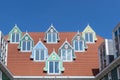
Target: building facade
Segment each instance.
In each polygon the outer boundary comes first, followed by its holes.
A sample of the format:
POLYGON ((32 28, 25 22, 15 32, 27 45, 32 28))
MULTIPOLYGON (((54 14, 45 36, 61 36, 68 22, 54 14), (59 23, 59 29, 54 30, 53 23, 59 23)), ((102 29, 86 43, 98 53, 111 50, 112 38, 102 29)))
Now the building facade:
MULTIPOLYGON (((104 39, 96 34, 96 32, 92 29, 90 25, 87 25, 83 31, 81 32, 58 32, 53 25, 49 25, 51 26, 44 32, 22 32, 19 27, 16 24, 12 29, 7 35, 3 37, 5 40, 6 48, 5 46, 6 51, 4 54, 5 58, 4 56, 1 60, 0 69, 1 70, 0 75, 0 79, 3 80, 56 80, 61 80, 59 79, 66 80, 66 79, 73 80, 95 80, 95 76, 97 75, 99 71, 98 48, 103 41, 104 43, 104 39), (5 75, 5 79, 4 79, 3 75, 5 75)), ((112 53, 107 52, 108 57, 105 58, 108 59, 112 60, 113 56, 111 58, 112 53)), ((108 39, 108 43, 112 43, 108 39)), ((106 61, 109 63, 112 61, 106 61)))
MULTIPOLYGON (((120 80, 120 54, 119 56, 120 52, 120 22, 114 29, 112 33, 113 37, 113 41, 112 39, 111 43, 104 42, 106 43, 103 44, 107 44, 111 46, 108 46, 108 50, 110 50, 109 54, 111 54, 111 51, 113 56, 114 54, 114 60, 110 61, 110 63, 109 64, 104 66, 104 64, 100 63, 101 66, 103 66, 101 70, 97 76, 96 74, 96 80, 120 80), (111 44, 112 42, 113 44, 112 46, 111 44), (113 48, 112 47, 113 45, 113 48), (113 53, 112 51, 113 50, 113 53)), ((101 56, 99 61, 103 60, 101 56)), ((103 46, 102 44, 99 49, 100 50, 102 46, 103 48, 103 46)), ((99 52, 100 55, 102 52, 99 52)), ((107 50, 104 51, 107 52, 107 50)), ((105 55, 104 58, 106 58, 105 55)), ((108 58, 107 60, 109 60, 108 58)))

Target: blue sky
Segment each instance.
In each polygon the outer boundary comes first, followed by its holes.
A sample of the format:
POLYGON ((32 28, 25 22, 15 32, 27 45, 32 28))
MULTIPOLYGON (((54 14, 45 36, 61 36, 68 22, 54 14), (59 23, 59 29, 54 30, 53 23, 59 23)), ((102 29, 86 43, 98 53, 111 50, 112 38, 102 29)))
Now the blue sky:
POLYGON ((52 23, 59 32, 63 32, 68 31, 68 32, 75 31, 83 31, 83 30, 87 25, 88 24, 95 30, 97 34, 105 38, 112 38, 112 31, 115 26, 120 22, 120 0, 0 0, 0 30, 2 30, 5 35, 13 28, 14 24, 17 24, 22 31, 25 32, 26 30, 29 32, 42 32, 46 31, 51 24, 52 23))

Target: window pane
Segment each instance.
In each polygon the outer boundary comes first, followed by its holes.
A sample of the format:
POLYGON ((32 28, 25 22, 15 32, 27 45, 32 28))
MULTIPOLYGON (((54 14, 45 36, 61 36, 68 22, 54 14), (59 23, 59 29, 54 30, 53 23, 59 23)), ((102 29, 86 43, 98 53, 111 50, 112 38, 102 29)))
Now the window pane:
POLYGON ((74 47, 75 45, 75 50, 78 50, 78 41, 75 40, 75 42, 74 47))
POLYGON ((22 50, 26 50, 26 41, 23 41, 22 48, 22 50))
POLYGON ((35 52, 36 56, 35 54, 35 60, 39 60, 39 55, 40 57, 39 52, 39 50, 36 50, 35 52))
POLYGON ((41 60, 44 60, 44 50, 41 50, 41 60))
POLYGON ((67 60, 71 60, 72 56, 71 53, 72 55, 71 51, 72 52, 69 48, 67 51, 67 60))
POLYGON ((30 41, 27 41, 27 50, 30 50, 30 41))
POLYGON ((93 33, 90 33, 90 42, 93 42, 93 33))
POLYGON ((66 60, 66 50, 62 49, 62 60, 66 60))
POLYGON ((15 33, 12 33, 12 42, 15 42, 15 33))
POLYGON ((51 34, 53 35, 53 42, 56 42, 57 40, 57 38, 56 33, 51 34))
POLYGON ((83 41, 81 41, 79 42, 80 50, 83 50, 83 41))
POLYGON ((16 33, 16 42, 19 42, 19 33, 16 33))
POLYGON ((55 73, 59 73, 59 62, 55 62, 55 73))
POLYGON ((51 33, 48 33, 48 42, 51 42, 51 33))
POLYGON ((53 73, 53 62, 49 62, 49 73, 53 73))
POLYGON ((88 35, 89 37, 88 33, 85 33, 85 39, 88 43, 89 42, 88 35))

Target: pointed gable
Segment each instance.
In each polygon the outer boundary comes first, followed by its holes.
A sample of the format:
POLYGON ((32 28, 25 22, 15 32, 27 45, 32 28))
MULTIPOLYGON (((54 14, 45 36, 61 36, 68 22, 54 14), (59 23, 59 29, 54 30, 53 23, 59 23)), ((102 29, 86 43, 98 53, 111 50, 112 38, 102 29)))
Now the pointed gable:
POLYGON ((34 42, 30 35, 26 32, 22 38, 21 37, 20 43, 18 47, 18 48, 22 50, 23 47, 26 47, 23 45, 24 43, 25 42, 27 48, 27 46, 30 46, 30 51, 31 51, 34 45, 34 42), (28 44, 26 43, 31 42, 28 44))
POLYGON ((48 56, 48 50, 45 45, 40 41, 33 47, 32 54, 30 58, 32 58, 34 61, 43 61, 43 60, 46 60, 48 56), (37 60, 36 58, 38 57, 40 59, 37 60), (35 52, 38 51, 38 53, 35 52), (43 59, 43 60, 40 60, 43 59), (42 52, 42 51, 44 51, 42 52), (39 57, 38 56, 39 56, 39 57))
POLYGON ((84 30, 83 30, 82 34, 83 38, 87 41, 85 42, 93 42, 97 40, 96 33, 91 27, 89 24, 88 24, 84 30), (92 39, 92 37, 93 37, 93 38, 92 39), (91 39, 90 40, 90 38, 91 38, 91 39))
POLYGON ((33 51, 35 49, 47 49, 45 45, 40 41, 33 47, 33 51))
POLYGON ((72 42, 73 47, 76 53, 77 52, 84 52, 86 48, 87 49, 88 48, 86 42, 82 36, 79 32, 79 30, 76 35, 73 37, 72 42))
POLYGON ((59 53, 59 55, 63 61, 74 61, 72 60, 76 58, 74 51, 74 49, 67 40, 61 45, 61 46, 58 51, 59 53), (64 58, 63 59, 63 57, 64 57, 64 58))
POLYGON ((49 64, 48 66, 49 61, 58 61, 59 63, 59 69, 60 71, 64 71, 63 62, 62 61, 55 51, 53 51, 46 61, 44 69, 44 71, 48 71, 49 68, 49 64))
POLYGON ((8 41, 13 42, 19 42, 20 39, 22 35, 22 32, 21 31, 16 24, 15 25, 11 31, 9 33, 8 37, 8 41), (17 39, 19 40, 16 40, 17 39))
POLYGON ((56 30, 52 24, 51 25, 45 33, 45 37, 44 40, 48 43, 56 43, 60 40, 58 31, 56 30))
POLYGON ((76 35, 73 37, 72 41, 75 40, 79 40, 77 39, 81 40, 85 40, 84 39, 79 32, 79 30, 76 35))

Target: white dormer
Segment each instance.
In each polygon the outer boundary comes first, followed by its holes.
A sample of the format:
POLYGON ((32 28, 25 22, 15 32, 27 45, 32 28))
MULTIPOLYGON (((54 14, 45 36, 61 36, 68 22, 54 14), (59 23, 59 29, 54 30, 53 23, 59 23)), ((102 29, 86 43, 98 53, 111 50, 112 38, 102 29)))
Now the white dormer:
POLYGON ((48 43, 56 43, 60 40, 59 37, 58 31, 56 30, 52 24, 51 25, 47 31, 46 30, 45 37, 45 41, 48 43))
POLYGON ((97 39, 95 31, 93 30, 89 24, 88 24, 82 33, 83 38, 85 39, 86 43, 94 43, 97 39))

